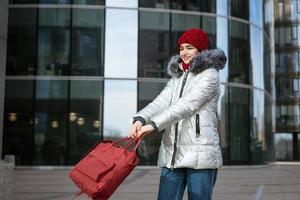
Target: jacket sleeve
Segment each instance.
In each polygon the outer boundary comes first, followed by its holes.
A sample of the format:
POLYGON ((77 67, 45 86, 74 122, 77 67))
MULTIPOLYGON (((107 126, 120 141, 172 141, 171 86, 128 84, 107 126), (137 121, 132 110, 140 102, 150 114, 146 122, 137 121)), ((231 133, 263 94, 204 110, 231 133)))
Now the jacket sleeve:
POLYGON ((174 80, 173 78, 169 80, 167 84, 161 92, 154 100, 141 110, 135 115, 133 117, 133 122, 137 120, 141 121, 143 124, 147 124, 150 123, 150 119, 152 116, 165 109, 170 105, 172 97, 172 93, 174 85, 174 80))
POLYGON ((191 87, 191 91, 180 98, 165 109, 161 112, 151 118, 151 121, 154 122, 159 132, 160 131, 173 124, 184 118, 188 118, 194 115, 197 111, 218 94, 219 90, 219 79, 217 70, 213 69, 208 69, 199 74, 199 79, 196 84, 191 87))

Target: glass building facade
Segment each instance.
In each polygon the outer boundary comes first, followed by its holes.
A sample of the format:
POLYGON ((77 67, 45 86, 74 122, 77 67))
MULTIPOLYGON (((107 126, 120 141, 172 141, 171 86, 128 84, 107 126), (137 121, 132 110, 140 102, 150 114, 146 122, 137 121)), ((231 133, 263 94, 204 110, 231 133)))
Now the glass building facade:
POLYGON ((275 26, 274 30, 275 34, 275 47, 276 55, 275 53, 276 67, 276 126, 275 143, 278 148, 276 148, 276 160, 299 160, 300 148, 300 111, 299 100, 300 94, 299 90, 300 78, 299 74, 300 70, 300 31, 299 27, 300 13, 300 0, 276 0, 274 4, 275 12, 275 26))
MULTIPOLYGON (((274 92, 274 55, 272 42, 273 34, 273 0, 248 0, 244 1, 234 0, 171 0, 33 0, 11 0, 9 6, 8 41, 6 72, 3 139, 3 154, 15 154, 17 165, 74 165, 88 149, 99 140, 113 140, 126 136, 131 124, 131 116, 154 99, 163 88, 168 80, 166 69, 169 58, 176 53, 175 45, 178 38, 186 29, 194 27, 203 29, 208 32, 210 44, 209 48, 222 48, 229 59, 224 70, 220 71, 221 89, 218 112, 220 140, 224 161, 226 165, 243 164, 262 164, 274 160, 275 153, 273 136, 275 125, 273 112, 274 92)), ((139 149, 142 165, 156 165, 157 157, 162 133, 154 133, 144 139, 139 149)))

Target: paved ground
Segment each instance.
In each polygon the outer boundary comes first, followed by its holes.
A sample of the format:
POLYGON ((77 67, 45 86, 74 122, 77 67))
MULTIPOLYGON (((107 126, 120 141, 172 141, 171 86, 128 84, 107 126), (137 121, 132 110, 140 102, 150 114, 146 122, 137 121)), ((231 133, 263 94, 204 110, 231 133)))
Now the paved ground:
MULTIPOLYGON (((300 163, 277 163, 266 166, 243 166, 225 167, 219 170, 217 182, 214 191, 213 200, 300 200, 300 163)), ((15 169, 16 177, 15 200, 71 200, 77 190, 68 176, 69 170, 41 170, 15 169)), ((158 188, 159 172, 159 168, 149 168, 138 167, 134 171, 118 189, 109 200, 155 200, 158 188)), ((87 199, 86 195, 79 198, 79 200, 87 199)))

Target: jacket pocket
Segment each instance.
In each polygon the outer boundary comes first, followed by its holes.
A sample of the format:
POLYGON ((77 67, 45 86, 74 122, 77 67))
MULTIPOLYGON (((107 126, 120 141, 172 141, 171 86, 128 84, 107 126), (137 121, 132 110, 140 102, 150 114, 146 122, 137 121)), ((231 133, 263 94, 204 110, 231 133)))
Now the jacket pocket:
POLYGON ((200 125, 199 118, 199 114, 196 114, 196 137, 197 139, 200 135, 200 125))

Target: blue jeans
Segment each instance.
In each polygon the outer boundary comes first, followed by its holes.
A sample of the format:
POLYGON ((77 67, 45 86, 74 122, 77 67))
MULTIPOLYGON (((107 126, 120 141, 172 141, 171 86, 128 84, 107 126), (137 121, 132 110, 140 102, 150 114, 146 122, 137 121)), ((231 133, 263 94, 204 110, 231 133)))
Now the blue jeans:
POLYGON ((188 200, 212 200, 212 193, 214 185, 216 181, 217 175, 217 169, 200 169, 180 168, 172 170, 167 168, 162 168, 161 172, 159 188, 158 196, 158 200, 182 200, 184 192, 186 185, 188 190, 188 200))

